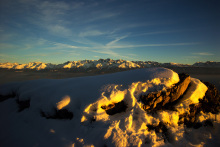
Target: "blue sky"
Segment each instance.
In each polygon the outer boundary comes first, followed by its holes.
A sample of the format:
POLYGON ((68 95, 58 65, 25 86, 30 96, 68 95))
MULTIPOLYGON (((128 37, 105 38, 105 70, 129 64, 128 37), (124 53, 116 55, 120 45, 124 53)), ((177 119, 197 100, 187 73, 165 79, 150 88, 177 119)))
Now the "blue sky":
POLYGON ((35 61, 39 61, 49 63, 62 63, 66 61, 74 61, 86 59, 93 59, 106 58, 132 60, 184 63, 191 64, 198 61, 220 61, 220 4, 219 0, 46 0, 0 0, 0 62, 11 62, 26 63, 35 61))

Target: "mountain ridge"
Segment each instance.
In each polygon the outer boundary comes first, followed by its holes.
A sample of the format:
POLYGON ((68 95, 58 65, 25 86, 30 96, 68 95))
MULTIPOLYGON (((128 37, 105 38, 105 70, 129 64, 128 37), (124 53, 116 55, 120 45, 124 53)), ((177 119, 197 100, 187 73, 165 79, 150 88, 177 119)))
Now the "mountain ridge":
POLYGON ((56 64, 39 62, 30 62, 26 64, 12 63, 8 62, 4 63, 0 63, 0 68, 5 69, 15 69, 19 70, 28 69, 38 70, 51 69, 97 69, 116 69, 114 68, 123 69, 133 69, 138 68, 157 67, 220 67, 220 62, 211 61, 203 62, 197 62, 191 65, 171 62, 167 63, 161 63, 154 61, 135 61, 121 60, 123 59, 115 60, 111 59, 107 58, 109 59, 89 60, 69 61, 60 64, 56 64))

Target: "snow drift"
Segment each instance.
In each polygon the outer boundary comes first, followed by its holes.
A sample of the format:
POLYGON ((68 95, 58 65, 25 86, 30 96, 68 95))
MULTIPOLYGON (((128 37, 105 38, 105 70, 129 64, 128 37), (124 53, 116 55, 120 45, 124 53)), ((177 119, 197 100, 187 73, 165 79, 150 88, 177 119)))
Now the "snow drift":
POLYGON ((46 79, 1 85, 0 90, 1 99, 0 106, 0 142, 1 146, 21 146, 25 147, 34 146, 77 146, 90 146, 101 147, 105 146, 109 147, 114 146, 120 147, 135 146, 190 146, 201 145, 214 146, 219 145, 220 118, 218 114, 206 113, 200 112, 197 119, 203 124, 208 120, 212 121, 213 127, 187 128, 183 123, 179 123, 182 115, 190 113, 190 105, 199 103, 199 99, 202 99, 205 95, 207 88, 202 82, 197 79, 192 78, 190 86, 180 102, 175 105, 175 110, 159 110, 150 114, 143 109, 143 104, 140 100, 140 96, 153 92, 160 91, 165 91, 179 82, 179 78, 178 74, 169 69, 161 68, 149 68, 147 69, 139 69, 116 73, 98 76, 82 77, 58 80, 52 80, 46 79))

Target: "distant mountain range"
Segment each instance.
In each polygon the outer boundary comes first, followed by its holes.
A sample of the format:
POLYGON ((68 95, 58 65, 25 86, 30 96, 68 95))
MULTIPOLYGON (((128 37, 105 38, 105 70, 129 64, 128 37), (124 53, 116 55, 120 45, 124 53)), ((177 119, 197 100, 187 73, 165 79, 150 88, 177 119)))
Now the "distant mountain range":
POLYGON ((197 62, 192 65, 186 64, 172 63, 162 63, 151 61, 128 61, 120 59, 119 60, 105 59, 100 59, 98 60, 86 60, 72 61, 68 61, 62 64, 56 64, 37 62, 31 62, 27 64, 12 63, 6 62, 8 63, 0 63, 0 68, 5 69, 21 69, 19 70, 30 69, 38 70, 51 69, 57 70, 60 69, 82 69, 86 70, 93 69, 118 69, 130 69, 137 68, 156 67, 220 67, 220 62, 209 61, 205 62, 197 62))

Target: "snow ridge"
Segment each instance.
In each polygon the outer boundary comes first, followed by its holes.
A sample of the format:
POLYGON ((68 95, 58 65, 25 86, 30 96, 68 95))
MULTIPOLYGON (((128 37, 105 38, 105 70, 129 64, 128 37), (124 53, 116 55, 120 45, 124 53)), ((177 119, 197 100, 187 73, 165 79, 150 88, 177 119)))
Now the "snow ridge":
POLYGON ((125 69, 143 68, 150 67, 220 67, 220 62, 208 61, 204 63, 202 62, 197 62, 193 65, 176 63, 170 62, 172 63, 161 63, 153 61, 131 61, 121 60, 123 59, 115 60, 111 59, 107 58, 109 59, 89 60, 69 61, 66 62, 62 64, 56 64, 37 62, 31 62, 26 64, 10 63, 0 63, 0 68, 9 69, 17 69, 15 70, 28 69, 40 70, 47 69, 58 69, 56 70, 63 69, 85 69, 83 70, 92 69, 116 69, 114 68, 125 69))
POLYGON ((197 62, 193 64, 193 66, 204 67, 220 67, 220 62, 208 61, 206 62, 197 62))

